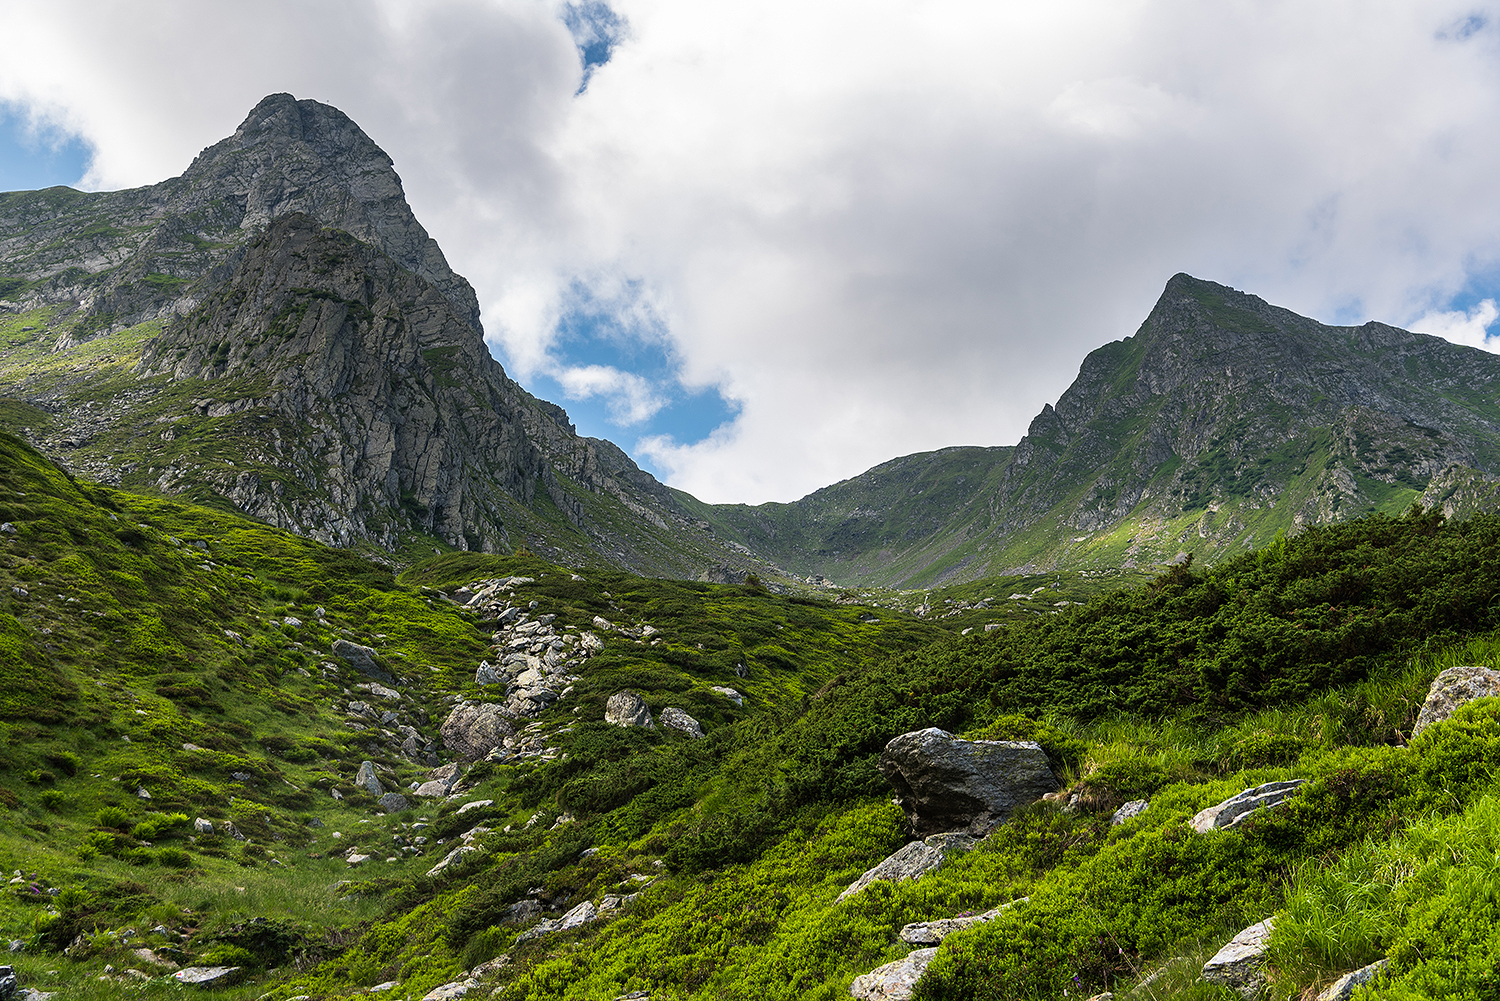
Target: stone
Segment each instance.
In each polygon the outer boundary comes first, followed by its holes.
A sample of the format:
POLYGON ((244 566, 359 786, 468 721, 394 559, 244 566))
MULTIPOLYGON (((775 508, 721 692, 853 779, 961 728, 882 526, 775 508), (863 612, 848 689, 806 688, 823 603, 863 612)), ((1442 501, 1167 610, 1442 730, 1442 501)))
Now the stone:
POLYGON ((136 796, 141 799, 148 800, 152 798, 151 794, 143 786, 136 789, 136 796))
POLYGON ((485 686, 497 684, 504 682, 505 677, 496 666, 491 664, 487 661, 481 661, 475 675, 475 684, 485 686))
POLYGON ((1145 812, 1149 805, 1149 800, 1131 800, 1116 810, 1112 816, 1111 825, 1119 825, 1145 812))
POLYGON ((1203 833, 1217 829, 1232 829, 1257 810, 1278 806, 1286 802, 1306 780, 1302 778, 1268 783, 1245 790, 1216 805, 1199 812, 1189 823, 1194 830, 1203 833))
POLYGON ((939 842, 934 844, 929 841, 914 841, 905 846, 860 876, 836 898, 835 903, 841 902, 856 894, 872 883, 879 881, 897 882, 919 878, 926 873, 939 867, 952 847, 939 842))
POLYGON ((447 782, 440 780, 430 780, 418 785, 412 792, 416 797, 425 798, 441 798, 447 796, 450 787, 447 782))
POLYGON ((502 744, 506 738, 515 735, 515 729, 507 717, 504 706, 494 703, 467 703, 454 708, 441 725, 440 731, 446 747, 463 762, 479 761, 502 744))
POLYGON ((133 955, 143 963, 169 969, 176 969, 178 964, 159 955, 151 949, 142 947, 132 950, 133 955))
POLYGON ((461 815, 468 812, 493 805, 494 801, 490 799, 471 801, 464 804, 455 811, 455 815, 461 815))
POLYGON ((220 827, 222 832, 237 841, 247 841, 248 839, 237 827, 232 821, 225 820, 220 827))
POLYGON ((358 865, 371 860, 372 856, 368 854, 360 853, 356 852, 348 856, 346 860, 348 865, 353 866, 358 865))
POLYGON ((365 760, 359 766, 354 782, 357 787, 377 797, 381 796, 386 792, 375 771, 373 762, 365 760))
POLYGON ((519 935, 515 940, 517 944, 557 932, 566 931, 592 921, 598 917, 598 911, 591 902, 585 901, 564 914, 560 919, 545 919, 519 935))
POLYGON ((977 915, 968 915, 926 922, 917 922, 908 924, 901 929, 899 936, 902 941, 910 945, 921 946, 930 946, 940 944, 949 934, 992 920, 1005 910, 1024 902, 1030 898, 1021 898, 977 915))
POLYGON ((1236 992, 1249 1001, 1253 1001, 1267 983, 1262 969, 1274 919, 1268 918, 1241 931, 1205 964, 1201 973, 1203 979, 1236 992))
POLYGON ((172 974, 173 979, 182 984, 204 987, 215 987, 228 985, 237 980, 241 971, 241 967, 233 966, 217 966, 213 967, 186 967, 172 974))
POLYGON ((744 696, 739 692, 732 688, 724 686, 712 686, 711 690, 723 696, 738 707, 742 707, 744 703, 744 696))
POLYGON ((1356 971, 1344 975, 1318 995, 1317 1001, 1348 1001, 1353 995, 1356 988, 1366 985, 1388 967, 1388 959, 1381 959, 1356 971))
POLYGON ((379 664, 377 652, 372 648, 343 639, 337 639, 332 645, 332 653, 353 668, 366 676, 389 685, 395 683, 395 678, 391 673, 379 664))
POLYGON ((472 844, 462 844, 457 847, 428 871, 426 875, 430 877, 437 875, 467 856, 484 850, 479 846, 472 844))
POLYGON ((3 532, 7 534, 17 534, 18 530, 14 524, 10 522, 0 523, 0 532, 3 532))
POLYGON ((965 741, 935 727, 907 733, 892 739, 882 752, 878 766, 897 793, 898 800, 916 834, 921 835, 960 829, 975 835, 986 834, 1018 808, 1035 801, 1060 786, 1040 746, 1036 742, 994 741, 965 741))
POLYGON ((393 990, 399 985, 399 981, 387 981, 368 988, 368 993, 374 994, 387 992, 393 990))
POLYGON ((44 992, 34 988, 22 988, 15 996, 18 1001, 51 1001, 57 996, 57 992, 44 992))
POLYGON ((701 724, 695 719, 683 710, 673 707, 661 710, 658 720, 662 726, 678 730, 695 738, 701 738, 705 736, 701 724))
POLYGON ((10 999, 16 995, 18 988, 18 977, 11 965, 0 966, 0 999, 10 999))
POLYGON ((1429 726, 1447 719, 1461 706, 1479 698, 1500 696, 1500 671, 1478 666, 1458 666, 1444 670, 1433 681, 1411 734, 1413 740, 1429 726))
POLYGON ((653 728, 652 716, 643 699, 636 693, 626 690, 611 696, 606 705, 605 721, 623 727, 637 726, 653 728))
POLYGON ((850 989, 851 996, 860 1001, 907 1001, 911 996, 914 985, 930 964, 938 950, 934 947, 916 950, 903 959, 887 964, 854 979, 850 989))
POLYGON ((210 835, 214 833, 214 827, 212 822, 202 817, 197 817, 193 822, 195 831, 201 835, 210 835))
POLYGON ((395 792, 390 792, 380 797, 378 803, 379 807, 388 814, 400 812, 409 808, 408 802, 404 796, 395 792))
POLYGON ((464 979, 447 983, 434 988, 422 997, 422 1001, 451 1001, 455 999, 464 997, 479 986, 479 981, 473 978, 464 978, 464 979))

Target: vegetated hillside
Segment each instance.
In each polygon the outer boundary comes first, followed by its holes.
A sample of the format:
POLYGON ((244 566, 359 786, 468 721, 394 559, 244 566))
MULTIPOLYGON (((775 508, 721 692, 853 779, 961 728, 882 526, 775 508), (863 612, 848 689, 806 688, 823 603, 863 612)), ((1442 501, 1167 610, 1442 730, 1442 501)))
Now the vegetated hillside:
POLYGON ((0 196, 0 424, 92 479, 137 490, 173 494, 246 514, 330 544, 398 552, 405 561, 436 548, 508 553, 521 544, 563 562, 601 559, 642 573, 689 578, 784 578, 773 566, 718 538, 612 443, 578 436, 562 409, 531 396, 509 379, 484 344, 475 294, 413 217, 389 158, 348 117, 326 105, 275 94, 258 104, 233 136, 204 151, 183 175, 147 188, 91 195, 59 188, 0 196))
POLYGON ((897 459, 789 505, 700 505, 692 508, 718 531, 799 574, 824 573, 843 582, 926 587, 1005 573, 1156 564, 1192 552, 1209 562, 1269 543, 1277 534, 1380 512, 1398 514, 1416 498, 1453 516, 1494 508, 1500 469, 1500 361, 1491 354, 1373 322, 1357 327, 1329 327, 1221 285, 1178 274, 1135 335, 1092 351, 1056 407, 1046 406, 1014 449, 949 449, 897 459))
MULTIPOLYGON (((1500 721, 1483 703, 1403 747, 1428 679, 1449 662, 1495 661, 1500 517, 1452 523, 1426 511, 1317 529, 1207 570, 1178 566, 1143 587, 1106 594, 966 636, 899 612, 774 595, 756 587, 653 581, 604 567, 566 569, 532 556, 442 555, 394 580, 380 566, 221 512, 74 482, 20 443, 0 437, 0 546, 1 862, 23 875, 0 900, 0 933, 25 944, 14 960, 24 985, 85 997, 175 995, 167 963, 234 964, 245 979, 225 997, 349 997, 388 983, 387 996, 414 1000, 478 967, 479 990, 500 997, 837 998, 858 975, 907 951, 894 935, 903 925, 1029 898, 994 922, 947 939, 918 991, 929 998, 1027 998, 1129 983, 1180 954, 1200 959, 1246 923, 1287 907, 1277 969, 1288 995, 1387 952, 1406 997, 1480 990, 1492 923, 1437 927, 1422 916, 1477 877, 1466 859, 1424 848, 1455 824, 1472 843, 1495 839, 1489 769, 1500 721), (841 904, 833 900, 853 879, 908 840, 874 760, 889 737, 933 724, 979 736, 1040 740, 1081 809, 1040 802, 920 882, 875 885, 841 904), (507 687, 477 684, 475 667, 545 629, 565 648, 588 632, 601 642, 555 701, 516 724, 502 751, 459 769, 452 798, 420 799, 408 788, 451 752, 436 731, 452 706, 504 703, 507 687), (1186 831, 1183 818, 1243 787, 1295 774, 1311 780, 1288 809, 1209 836, 1186 831), (1423 906, 1402 886, 1340 905, 1359 935, 1305 917, 1389 860, 1421 863, 1423 906), (706 734, 605 723, 606 700, 629 689, 661 720, 682 709, 706 734), (355 783, 362 760, 413 804, 385 812, 355 783), (372 646, 378 683, 334 651, 339 639, 372 646), (1109 810, 1148 795, 1147 813, 1111 828, 1109 810), (596 918, 560 930, 555 923, 587 902, 596 918)), ((1178 996, 1221 997, 1176 966, 1164 981, 1178 996)))

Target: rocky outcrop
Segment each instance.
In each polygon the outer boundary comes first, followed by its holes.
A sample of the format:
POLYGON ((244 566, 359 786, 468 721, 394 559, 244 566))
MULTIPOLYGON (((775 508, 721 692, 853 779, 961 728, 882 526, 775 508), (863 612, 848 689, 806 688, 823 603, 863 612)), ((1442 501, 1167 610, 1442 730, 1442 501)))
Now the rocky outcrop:
POLYGON ((372 761, 364 760, 358 768, 354 781, 355 786, 373 796, 378 797, 383 796, 386 790, 377 775, 372 761))
POLYGON ((1111 821, 1112 826, 1117 826, 1145 812, 1149 805, 1149 800, 1134 800, 1127 802, 1118 808, 1112 816, 1111 821))
POLYGON ((1273 918, 1268 918, 1241 931, 1209 960, 1201 970, 1203 979, 1234 991, 1249 1001, 1253 1001, 1267 984, 1263 970, 1265 955, 1273 927, 1273 918))
POLYGON ((1480 698, 1500 696, 1500 671, 1478 666, 1456 666, 1443 671, 1433 680, 1412 732, 1413 740, 1430 726, 1447 719, 1461 706, 1480 698))
POLYGON ((911 996, 915 984, 931 963, 938 950, 934 948, 916 949, 904 958, 882 966, 873 971, 855 978, 850 987, 850 996, 861 1001, 907 1001, 911 996))
POLYGON ((888 742, 877 765, 893 787, 914 831, 919 834, 958 830, 983 835, 1017 809, 1056 789, 1059 784, 1040 746, 1034 742, 988 741, 964 741, 936 727, 901 735, 888 742))
POLYGON ((183 968, 171 974, 172 978, 180 984, 207 988, 224 986, 235 983, 240 977, 243 968, 234 966, 196 967, 183 968))
POLYGON ((1306 780, 1302 778, 1268 783, 1245 790, 1214 806, 1208 807, 1197 814, 1188 822, 1193 830, 1203 833, 1213 830, 1234 828, 1258 810, 1278 806, 1289 800, 1306 780))
POLYGON ((1358 970, 1344 975, 1318 995, 1317 1001, 1348 1001, 1353 996, 1355 989, 1369 984, 1390 965, 1387 959, 1381 959, 1358 970))
POLYGON ((441 725, 441 732, 445 747, 461 761, 470 762, 479 760, 501 745, 506 737, 514 735, 515 731, 502 706, 491 703, 466 703, 459 705, 452 710, 441 725))
POLYGON ((872 883, 880 881, 898 882, 917 879, 942 865, 950 852, 970 850, 975 843, 973 839, 961 834, 933 835, 923 841, 911 842, 860 876, 835 899, 836 904, 855 895, 872 883))
POLYGON ((946 937, 954 933, 992 920, 1004 911, 1025 902, 1030 898, 1021 898, 979 914, 964 914, 951 918, 922 922, 909 923, 902 928, 898 936, 905 943, 916 946, 931 946, 940 944, 946 937))
POLYGON ((605 721, 623 727, 637 726, 650 728, 654 725, 651 714, 643 699, 638 694, 627 690, 612 695, 606 703, 605 721))
POLYGON ((700 723, 685 711, 674 707, 669 707, 662 710, 658 718, 663 727, 674 729, 695 738, 703 738, 705 734, 700 723))

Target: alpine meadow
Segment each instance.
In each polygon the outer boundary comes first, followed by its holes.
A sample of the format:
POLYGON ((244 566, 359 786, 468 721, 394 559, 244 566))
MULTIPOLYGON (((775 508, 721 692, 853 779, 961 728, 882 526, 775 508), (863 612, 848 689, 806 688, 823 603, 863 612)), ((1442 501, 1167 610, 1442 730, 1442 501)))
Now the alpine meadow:
POLYGON ((338 109, 277 93, 179 176, 145 188, 89 193, 61 187, 0 194, 0 860, 10 880, 0 900, 0 999, 184 998, 566 1001, 1497 998, 1500 982, 1500 357, 1380 323, 1331 327, 1213 282, 1178 273, 1134 334, 1088 353, 1074 382, 1014 446, 959 446, 896 458, 791 503, 711 504, 668 486, 514 381, 486 348, 476 294, 413 215, 390 157, 338 109))

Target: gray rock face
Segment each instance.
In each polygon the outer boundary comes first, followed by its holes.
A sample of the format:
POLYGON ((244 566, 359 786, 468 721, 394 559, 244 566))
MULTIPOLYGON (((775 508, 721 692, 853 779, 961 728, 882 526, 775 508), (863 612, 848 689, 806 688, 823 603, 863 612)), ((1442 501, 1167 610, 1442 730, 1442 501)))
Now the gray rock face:
POLYGON ((948 935, 992 920, 1005 910, 1025 902, 1028 898, 1021 898, 979 914, 908 924, 901 929, 898 937, 905 943, 916 946, 934 946, 940 944, 948 935))
POLYGON ((211 821, 201 817, 194 819, 194 828, 197 834, 202 835, 210 835, 214 833, 214 827, 211 821))
POLYGON ((982 836, 1017 809, 1056 789, 1059 785, 1040 746, 1033 742, 987 741, 963 741, 936 727, 900 735, 888 743, 877 766, 894 788, 915 833, 924 834, 955 829, 982 836))
POLYGON ((1388 966, 1388 960, 1383 959, 1343 976, 1318 995, 1317 1001, 1348 1001, 1353 995, 1356 988, 1367 985, 1388 966))
POLYGON ((723 696, 738 707, 742 707, 744 703, 744 698, 742 694, 733 688, 722 686, 713 686, 711 690, 723 696))
POLYGON ((611 696, 606 705, 605 721, 623 727, 635 726, 650 727, 654 726, 651 714, 643 699, 635 693, 627 690, 611 696))
POLYGON ((360 673, 388 684, 394 684, 395 680, 392 674, 379 664, 377 652, 373 648, 338 638, 332 645, 332 653, 360 673))
POLYGON ((446 747, 462 761, 469 762, 480 760, 502 744, 505 738, 515 734, 515 730, 505 714, 504 708, 497 704, 465 704, 455 708, 441 725, 441 734, 446 747))
POLYGON ((1413 740, 1428 727, 1449 717, 1462 705, 1479 698, 1500 696, 1500 671, 1478 666, 1459 666, 1444 670, 1434 679, 1412 732, 1413 740))
POLYGON ((850 988, 850 996, 861 1001, 909 1001, 915 984, 935 957, 938 948, 917 949, 901 960, 882 966, 871 972, 855 978, 850 988))
POLYGON ((699 722, 683 710, 674 707, 670 707, 662 710, 659 716, 659 721, 662 726, 678 730, 695 738, 701 738, 705 736, 703 729, 699 722))
POLYGON ((1194 830, 1203 833, 1217 829, 1230 829, 1238 825, 1258 809, 1276 807, 1287 801, 1306 780, 1302 778, 1268 783, 1246 790, 1216 805, 1199 812, 1189 823, 1194 830))
POLYGON ((1111 825, 1121 825, 1128 820, 1145 812, 1149 805, 1149 800, 1132 800, 1119 807, 1112 816, 1111 825))
POLYGON ((872 883, 879 881, 897 882, 919 878, 942 865, 950 851, 964 851, 973 847, 974 841, 966 836, 936 835, 921 841, 911 842, 863 874, 837 897, 835 903, 841 902, 858 893, 872 883))
POLYGON ((203 987, 216 987, 231 984, 238 980, 241 972, 241 967, 216 966, 218 967, 187 967, 172 973, 173 979, 182 984, 203 987))
POLYGON ((482 686, 486 686, 503 683, 505 679, 503 674, 493 665, 486 661, 482 661, 476 670, 475 683, 482 686))
POLYGON ((1262 969, 1266 950, 1273 927, 1273 918, 1268 918, 1241 931, 1205 964, 1202 970, 1203 979, 1237 992, 1248 1001, 1253 1001, 1267 983, 1262 969))
POLYGON ((379 799, 378 804, 381 809, 387 813, 396 813, 408 809, 409 805, 405 797, 398 793, 393 792, 382 795, 379 799))
POLYGON ((515 940, 517 944, 546 935, 569 930, 598 919, 598 911, 594 904, 588 901, 584 901, 567 912, 562 917, 555 919, 545 919, 519 935, 515 940))
POLYGON ((373 762, 366 760, 360 764, 353 782, 357 787, 377 797, 383 796, 386 790, 380 781, 375 771, 373 762))

